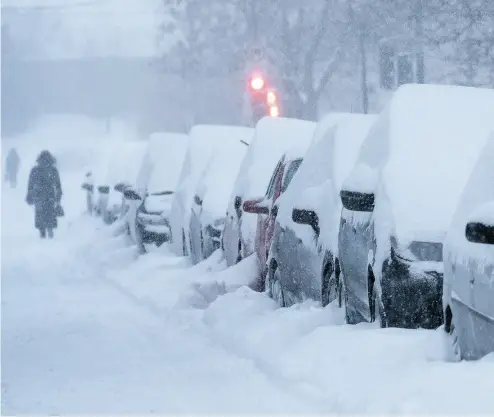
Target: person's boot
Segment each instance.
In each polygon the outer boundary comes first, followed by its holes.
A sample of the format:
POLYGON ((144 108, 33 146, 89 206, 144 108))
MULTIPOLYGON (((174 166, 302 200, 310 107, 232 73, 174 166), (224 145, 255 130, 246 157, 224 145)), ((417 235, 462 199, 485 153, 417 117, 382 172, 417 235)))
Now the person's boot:
POLYGON ((42 228, 43 229, 39 229, 40 237, 42 239, 44 239, 46 236, 46 229, 42 228))
POLYGON ((54 235, 53 231, 54 230, 50 228, 48 229, 47 230, 48 234, 48 238, 52 239, 54 235))

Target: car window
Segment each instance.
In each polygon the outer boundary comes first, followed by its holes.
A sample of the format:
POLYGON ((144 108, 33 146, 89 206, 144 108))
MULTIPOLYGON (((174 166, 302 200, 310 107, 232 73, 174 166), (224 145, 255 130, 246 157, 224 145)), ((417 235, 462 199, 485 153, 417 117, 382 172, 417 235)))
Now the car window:
POLYGON ((285 192, 294 176, 301 164, 303 160, 302 158, 295 160, 290 163, 286 173, 285 176, 282 187, 282 192, 285 192))
POLYGON ((281 160, 277 165, 273 173, 268 186, 266 193, 266 198, 272 198, 274 195, 276 179, 281 165, 281 160))

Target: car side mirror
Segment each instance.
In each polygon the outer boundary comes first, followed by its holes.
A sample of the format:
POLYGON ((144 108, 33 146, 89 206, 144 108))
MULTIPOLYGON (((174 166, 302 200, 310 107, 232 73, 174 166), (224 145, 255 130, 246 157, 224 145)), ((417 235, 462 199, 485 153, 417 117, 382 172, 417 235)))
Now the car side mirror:
POLYGON ((85 183, 83 183, 81 187, 85 190, 89 192, 93 192, 94 188, 95 187, 91 184, 85 183))
POLYGON ((494 225, 487 225, 483 223, 477 222, 471 222, 466 225, 465 234, 466 237, 469 242, 490 245, 494 245, 494 225))
POLYGON ((134 190, 130 188, 128 188, 124 190, 123 194, 125 199, 135 201, 142 200, 139 194, 134 190))
POLYGON ((344 208, 350 211, 365 212, 373 212, 375 205, 375 195, 374 193, 355 191, 342 190, 340 193, 340 197, 344 208))
POLYGON ((269 208, 266 204, 264 198, 258 198, 256 199, 250 199, 244 202, 243 206, 243 210, 247 213, 256 214, 263 214, 268 215, 269 213, 269 208))
POLYGON ((114 190, 118 192, 123 193, 125 189, 126 189, 128 185, 122 182, 119 182, 114 186, 114 190))
POLYGON ((202 206, 203 202, 203 200, 196 194, 194 197, 194 201, 197 205, 202 206))
POLYGON ((295 223, 299 224, 303 224, 311 226, 316 236, 319 236, 320 232, 318 215, 312 210, 294 208, 292 212, 292 219, 295 223))
POLYGON ((172 191, 161 191, 157 192, 154 192, 147 195, 156 196, 162 196, 171 195, 175 193, 172 191))
POLYGON ((102 194, 109 194, 110 190, 110 187, 108 186, 98 186, 98 192, 102 194))
POLYGON ((278 205, 274 205, 271 210, 271 215, 272 217, 276 217, 278 213, 278 205))
POLYGON ((235 210, 239 210, 241 207, 242 200, 240 196, 236 196, 234 202, 234 206, 235 210))
POLYGON ((470 215, 465 229, 465 236, 469 242, 481 244, 494 245, 494 202, 489 202, 483 204, 470 215))

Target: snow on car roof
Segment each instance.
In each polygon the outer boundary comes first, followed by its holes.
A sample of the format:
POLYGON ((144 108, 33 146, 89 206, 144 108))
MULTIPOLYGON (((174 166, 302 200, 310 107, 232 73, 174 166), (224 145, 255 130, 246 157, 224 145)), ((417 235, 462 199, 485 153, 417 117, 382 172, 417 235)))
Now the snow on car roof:
POLYGON ((231 191, 239 170, 241 163, 247 152, 248 147, 239 140, 226 142, 221 146, 221 150, 217 151, 212 157, 208 165, 198 186, 197 192, 202 194, 203 200, 202 208, 205 213, 213 218, 221 217, 225 215, 231 191))
MULTIPOLYGON (((398 89, 365 140, 359 156, 359 163, 377 169, 392 207, 396 230, 399 236, 407 236, 419 230, 446 230, 450 223, 461 192, 489 134, 494 128, 494 90, 466 87, 438 85, 405 85, 398 89)), ((365 181, 365 178, 350 178, 346 185, 359 186, 354 182, 365 181)))
POLYGON ((151 167, 142 167, 150 169, 147 187, 150 192, 157 191, 174 191, 177 185, 187 151, 189 136, 185 134, 164 132, 160 132, 150 135, 147 153, 149 156, 151 167))
POLYGON ((235 196, 243 194, 245 198, 263 196, 276 165, 281 157, 287 152, 287 157, 294 159, 299 156, 303 156, 310 144, 316 127, 316 123, 297 119, 264 117, 257 123, 252 141, 240 168, 234 187, 235 196))

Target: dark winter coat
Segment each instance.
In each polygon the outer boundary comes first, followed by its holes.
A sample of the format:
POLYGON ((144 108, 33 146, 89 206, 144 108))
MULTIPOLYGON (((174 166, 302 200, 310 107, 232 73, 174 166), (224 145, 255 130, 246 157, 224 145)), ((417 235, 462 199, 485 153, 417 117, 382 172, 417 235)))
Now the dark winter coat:
POLYGON ((48 152, 48 156, 42 153, 38 159, 38 164, 31 169, 28 186, 28 191, 26 201, 30 204, 34 204, 35 210, 35 227, 38 229, 53 229, 57 227, 57 217, 56 208, 60 202, 62 195, 62 189, 58 169, 54 166, 55 160, 48 152))

